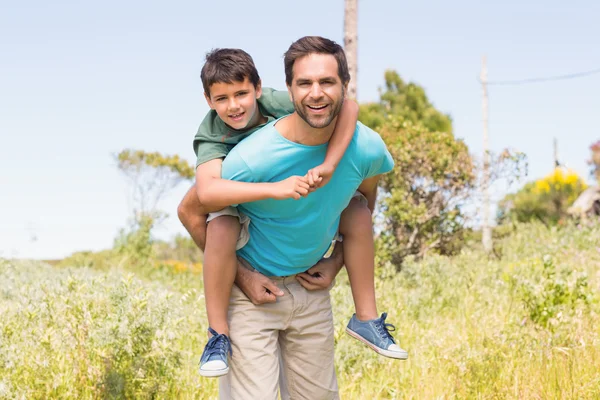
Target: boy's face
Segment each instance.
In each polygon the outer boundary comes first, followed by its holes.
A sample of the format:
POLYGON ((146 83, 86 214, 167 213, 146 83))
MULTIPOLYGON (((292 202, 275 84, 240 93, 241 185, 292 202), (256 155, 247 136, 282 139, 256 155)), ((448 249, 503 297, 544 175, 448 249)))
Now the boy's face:
POLYGON ((345 88, 338 74, 338 64, 334 56, 326 54, 310 54, 295 61, 293 67, 293 75, 292 84, 288 88, 295 110, 304 121, 313 128, 323 128, 329 126, 339 113, 343 104, 345 88))
POLYGON ((260 114, 258 107, 257 100, 262 94, 260 81, 256 87, 246 78, 243 82, 223 83, 216 83, 210 86, 210 96, 205 93, 205 97, 209 105, 227 125, 236 130, 244 129, 252 127, 254 123, 260 119, 260 114))

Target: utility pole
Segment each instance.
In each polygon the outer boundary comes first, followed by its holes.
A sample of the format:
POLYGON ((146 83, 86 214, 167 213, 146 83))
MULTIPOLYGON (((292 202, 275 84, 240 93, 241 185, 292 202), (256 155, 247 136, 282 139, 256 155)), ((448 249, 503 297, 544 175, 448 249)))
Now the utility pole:
POLYGON ((492 250, 492 233, 489 220, 490 214, 490 198, 489 194, 490 178, 490 156, 489 149, 488 126, 488 102, 487 79, 487 62, 485 54, 482 58, 482 67, 480 81, 481 79, 483 97, 482 101, 483 123, 483 175, 482 186, 483 202, 482 206, 483 210, 482 231, 482 243, 484 250, 489 254, 492 250))
POLYGON ((344 47, 349 68, 349 71, 351 79, 348 86, 348 98, 353 99, 357 99, 357 18, 357 14, 358 0, 345 0, 344 23, 344 47))

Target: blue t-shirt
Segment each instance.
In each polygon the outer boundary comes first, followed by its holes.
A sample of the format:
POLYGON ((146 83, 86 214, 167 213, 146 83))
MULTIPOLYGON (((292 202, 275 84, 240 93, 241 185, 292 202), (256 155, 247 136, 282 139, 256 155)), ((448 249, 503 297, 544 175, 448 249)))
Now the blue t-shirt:
MULTIPOLYGON (((323 257, 337 232, 341 214, 362 182, 369 177, 388 172, 393 168, 393 160, 380 136, 376 132, 358 122, 353 138, 329 183, 310 194, 305 198, 280 200, 268 199, 239 205, 239 210, 251 218, 249 230, 250 238, 246 245, 237 253, 260 272, 268 276, 286 276, 303 272, 314 265, 323 257)), ((273 121, 235 146, 222 163, 222 178, 246 182, 277 182, 294 175, 304 176, 308 170, 322 163, 326 154, 327 144, 308 146, 289 141, 278 132, 273 121)))

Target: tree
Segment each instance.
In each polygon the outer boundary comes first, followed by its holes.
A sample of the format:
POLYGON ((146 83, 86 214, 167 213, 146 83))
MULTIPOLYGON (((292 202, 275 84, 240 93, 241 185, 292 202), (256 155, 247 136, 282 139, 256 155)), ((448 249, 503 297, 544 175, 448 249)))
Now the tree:
POLYGON ((357 15, 358 0, 345 0, 344 27, 344 46, 351 79, 348 86, 348 97, 351 99, 357 99, 357 15))
POLYGON ((151 153, 140 150, 125 149, 116 156, 118 169, 127 177, 132 187, 132 196, 135 219, 142 215, 156 216, 158 203, 167 192, 183 181, 194 179, 194 168, 177 155, 163 155, 157 152, 151 153))
POLYGON ((462 207, 468 199, 476 179, 473 162, 466 145, 462 140, 457 140, 452 133, 452 126, 450 117, 436 109, 429 101, 423 88, 414 83, 405 83, 395 71, 385 71, 385 90, 381 93, 379 102, 361 105, 359 120, 380 133, 395 161, 394 170, 383 177, 381 185, 383 196, 381 207, 384 228, 378 242, 381 255, 399 265, 404 257, 411 254, 421 256, 430 250, 445 254, 453 254, 460 248, 465 219, 462 207))
POLYGON ((468 199, 475 180, 473 164, 466 145, 463 141, 455 139, 451 132, 432 132, 422 125, 416 124, 398 117, 392 117, 381 129, 381 135, 395 161, 394 170, 383 177, 381 186, 385 194, 382 205, 385 229, 380 239, 387 256, 398 266, 406 255, 422 256, 430 250, 443 254, 454 254, 460 249, 466 222, 462 207, 468 199))
POLYGON ((526 222, 537 220, 547 225, 554 225, 562 222, 568 215, 568 208, 587 187, 584 181, 573 171, 558 167, 549 175, 541 179, 528 183, 516 193, 508 194, 499 204, 498 216, 499 222, 513 221, 526 222))
POLYGON ((385 90, 380 96, 380 101, 361 105, 359 116, 359 120, 376 131, 380 130, 390 116, 421 125, 426 129, 432 132, 443 132, 452 133, 452 122, 450 116, 439 111, 430 103, 422 87, 412 82, 407 84, 403 81, 397 72, 392 70, 385 71, 385 90))

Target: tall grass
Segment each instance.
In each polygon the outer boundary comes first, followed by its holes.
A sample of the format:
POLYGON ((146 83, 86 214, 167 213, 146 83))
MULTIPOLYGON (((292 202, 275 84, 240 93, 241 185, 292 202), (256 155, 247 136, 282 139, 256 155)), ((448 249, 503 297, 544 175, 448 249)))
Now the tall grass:
MULTIPOLYGON (((409 350, 409 360, 404 362, 379 357, 343 332, 353 309, 347 278, 343 273, 332 291, 336 328, 336 360, 342 399, 544 399, 549 398, 600 399, 600 303, 600 226, 568 227, 556 230, 537 225, 523 225, 502 242, 502 260, 490 259, 478 250, 467 250, 453 258, 430 256, 421 261, 407 260, 399 274, 393 265, 381 265, 377 272, 379 311, 387 311, 403 347, 409 350)), ((147 271, 137 276, 117 269, 108 271, 85 268, 56 268, 40 263, 0 261, 0 398, 21 399, 171 398, 176 399, 216 399, 216 381, 197 376, 197 361, 206 339, 206 323, 199 275, 162 272, 149 281, 147 271)))

